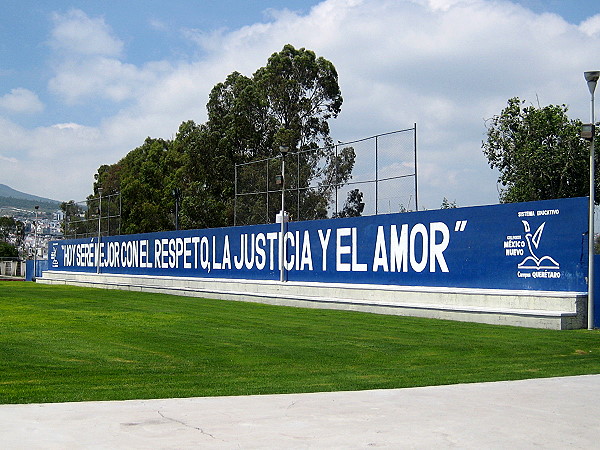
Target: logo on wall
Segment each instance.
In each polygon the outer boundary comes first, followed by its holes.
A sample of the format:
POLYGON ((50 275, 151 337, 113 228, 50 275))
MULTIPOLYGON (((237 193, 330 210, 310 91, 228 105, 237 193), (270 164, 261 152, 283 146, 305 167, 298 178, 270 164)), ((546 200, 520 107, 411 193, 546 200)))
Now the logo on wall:
POLYGON ((522 211, 518 212, 518 216, 521 220, 523 227, 524 233, 517 235, 506 236, 504 243, 505 256, 515 257, 517 264, 517 277, 526 279, 531 278, 542 279, 561 278, 560 264, 548 252, 547 248, 555 248, 551 245, 540 245, 550 239, 547 234, 543 235, 548 220, 543 222, 536 228, 529 222, 536 220, 531 218, 546 216, 560 216, 560 209, 550 209, 548 210, 536 210, 522 211), (544 241, 541 237, 545 236, 544 241))
POLYGON ((58 247, 58 242, 53 242, 52 244, 52 248, 50 252, 50 257, 52 268, 57 268, 61 265, 60 264, 57 257, 58 247))
POLYGON ((539 256, 536 254, 537 253, 542 235, 546 222, 543 222, 533 234, 531 232, 531 228, 529 222, 525 220, 521 220, 524 226, 525 237, 529 254, 518 265, 518 269, 555 270, 559 270, 561 265, 549 255, 539 256))

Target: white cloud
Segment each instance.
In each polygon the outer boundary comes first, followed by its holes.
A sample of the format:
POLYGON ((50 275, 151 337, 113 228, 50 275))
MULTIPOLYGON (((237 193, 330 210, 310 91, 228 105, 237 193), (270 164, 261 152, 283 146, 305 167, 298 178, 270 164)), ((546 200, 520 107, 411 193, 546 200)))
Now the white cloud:
POLYGON ((0 108, 10 112, 23 113, 36 113, 41 112, 44 108, 43 104, 35 93, 27 89, 21 88, 11 89, 11 92, 0 97, 0 108))
POLYGON ((88 17, 83 11, 73 10, 65 15, 54 15, 55 28, 52 33, 51 46, 55 51, 54 65, 55 75, 49 82, 49 89, 63 98, 70 105, 96 98, 108 100, 116 103, 136 98, 148 85, 152 85, 162 73, 172 70, 168 63, 148 63, 141 67, 126 63, 122 59, 123 43, 113 35, 109 26, 101 19, 88 17))
MULTIPOLYGON (((116 162, 148 136, 171 138, 183 120, 206 121, 205 105, 211 88, 234 70, 250 75, 266 62, 267 58, 287 43, 307 48, 332 61, 339 73, 344 103, 340 117, 332 123, 333 138, 347 141, 418 124, 420 206, 438 208, 444 196, 463 206, 497 202, 496 173, 489 168, 480 148, 485 135, 484 120, 501 111, 509 97, 517 96, 537 104, 569 104, 571 117, 588 117, 589 98, 582 71, 593 69, 600 51, 599 18, 595 15, 577 27, 552 14, 538 14, 505 0, 326 0, 303 16, 287 11, 271 13, 267 21, 228 32, 223 30, 207 34, 181 29, 182 34, 201 49, 198 56, 191 55, 184 61, 157 61, 135 66, 127 61, 123 44, 102 18, 89 17, 78 9, 56 18, 51 40, 56 72, 48 86, 69 104, 109 100, 119 107, 92 127, 50 127, 27 130, 11 125, 19 139, 7 139, 22 151, 14 153, 7 142, 0 144, 0 156, 17 160, 22 176, 0 164, 0 178, 33 182, 39 177, 49 180, 53 197, 81 199, 90 192, 92 176, 99 165, 116 162), (62 158, 60 165, 52 158, 62 158)), ((0 131, 11 133, 6 122, 0 122, 0 131)))
POLYGON ((76 104, 94 98, 106 99, 116 103, 141 97, 143 91, 156 82, 166 72, 172 70, 168 63, 159 63, 151 64, 141 67, 124 63, 116 59, 99 56, 82 60, 69 60, 62 63, 58 66, 56 75, 49 81, 49 89, 62 96, 68 104, 76 104))
POLYGON ((93 55, 110 56, 119 56, 123 49, 123 44, 117 37, 113 36, 112 30, 105 22, 103 18, 91 18, 82 11, 74 8, 65 14, 59 14, 57 13, 53 15, 54 27, 51 34, 50 44, 53 49, 61 53, 65 53, 77 56, 93 55))
POLYGON ((98 98, 117 103, 137 98, 150 85, 154 84, 164 73, 173 70, 167 62, 156 63, 150 62, 140 67, 122 61, 123 43, 115 36, 103 19, 88 17, 83 11, 73 10, 64 15, 55 14, 54 19, 55 26, 52 32, 51 47, 55 50, 54 61, 55 74, 48 83, 50 90, 60 96, 70 105, 76 104, 98 98))
POLYGON ((588 36, 592 37, 596 36, 600 34, 600 14, 598 14, 589 18, 581 23, 580 26, 581 31, 588 35, 588 36))
POLYGON ((17 163, 17 159, 15 158, 6 157, 1 155, 0 156, 0 160, 9 163, 17 163))

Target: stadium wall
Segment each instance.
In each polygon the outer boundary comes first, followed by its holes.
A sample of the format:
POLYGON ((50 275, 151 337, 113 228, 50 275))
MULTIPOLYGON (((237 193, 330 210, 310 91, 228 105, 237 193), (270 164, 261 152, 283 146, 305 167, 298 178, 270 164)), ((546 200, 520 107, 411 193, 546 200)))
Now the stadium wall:
POLYGON ((149 291, 300 306, 348 309, 384 313, 559 329, 584 327, 586 323, 587 225, 587 202, 584 197, 536 202, 288 223, 284 235, 285 251, 281 251, 280 224, 169 232, 109 237, 88 239, 49 242, 49 268, 38 281, 46 283, 63 283, 149 291), (285 282, 280 282, 282 266, 285 282))

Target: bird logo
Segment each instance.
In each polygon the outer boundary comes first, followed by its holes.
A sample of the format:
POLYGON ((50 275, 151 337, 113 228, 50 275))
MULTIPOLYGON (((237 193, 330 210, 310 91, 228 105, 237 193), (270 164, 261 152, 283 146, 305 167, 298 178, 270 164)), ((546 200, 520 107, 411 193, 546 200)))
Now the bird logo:
POLYGON ((522 262, 518 266, 519 269, 530 269, 543 270, 554 269, 552 270, 560 269, 559 263, 550 256, 546 256, 538 257, 536 253, 538 249, 541 238, 546 222, 542 223, 532 235, 530 225, 527 220, 522 220, 524 227, 525 237, 530 255, 524 258, 522 262))

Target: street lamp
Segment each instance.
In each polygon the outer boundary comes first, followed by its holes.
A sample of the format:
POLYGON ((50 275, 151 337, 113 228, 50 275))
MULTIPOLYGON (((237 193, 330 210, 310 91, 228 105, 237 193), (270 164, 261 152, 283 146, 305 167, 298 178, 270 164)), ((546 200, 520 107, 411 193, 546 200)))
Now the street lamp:
POLYGON ((36 281, 37 271, 37 261, 38 243, 37 239, 38 219, 38 215, 39 205, 37 205, 33 208, 35 208, 35 218, 34 239, 34 257, 33 272, 32 281, 36 281))
POLYGON ((588 71, 583 73, 591 95, 591 119, 590 154, 589 189, 589 210, 588 215, 589 223, 588 227, 589 231, 588 240, 588 325, 588 330, 594 330, 594 220, 595 188, 594 141, 595 128, 594 93, 596 88, 597 82, 600 77, 600 71, 588 71))
POLYGON ((282 190, 280 219, 281 221, 281 238, 279 244, 279 251, 281 264, 280 271, 280 281, 283 282, 285 281, 285 258, 286 254, 285 241, 285 233, 286 229, 285 220, 285 157, 290 149, 286 146, 280 146, 279 148, 282 158, 281 181, 282 190))
POLYGON ((96 256, 97 274, 100 274, 100 262, 101 256, 100 258, 101 250, 100 246, 101 240, 101 225, 102 203, 102 194, 103 190, 102 187, 98 187, 99 200, 98 217, 98 232, 97 249, 96 256))

